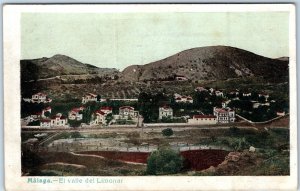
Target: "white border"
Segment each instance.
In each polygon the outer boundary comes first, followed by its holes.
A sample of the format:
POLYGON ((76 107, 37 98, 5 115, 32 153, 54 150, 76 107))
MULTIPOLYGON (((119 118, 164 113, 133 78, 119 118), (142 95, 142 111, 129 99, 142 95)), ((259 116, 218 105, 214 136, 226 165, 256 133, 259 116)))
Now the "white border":
POLYGON ((295 22, 295 7, 291 4, 252 4, 248 5, 236 4, 219 4, 211 5, 187 4, 181 5, 177 4, 169 5, 167 5, 4 5, 3 33, 4 53, 4 109, 5 173, 5 186, 7 190, 200 190, 296 190, 297 186, 297 116, 296 67, 296 45, 295 22), (243 176, 198 177, 194 176, 190 177, 183 176, 145 177, 118 177, 123 179, 123 184, 27 184, 26 182, 28 177, 21 177, 20 150, 20 81, 20 69, 19 65, 20 59, 20 16, 22 12, 51 12, 56 13, 60 12, 77 13, 107 13, 116 12, 120 13, 131 12, 259 12, 262 11, 290 11, 290 32, 289 36, 290 60, 290 131, 291 139, 290 176, 259 176, 255 177, 243 176))

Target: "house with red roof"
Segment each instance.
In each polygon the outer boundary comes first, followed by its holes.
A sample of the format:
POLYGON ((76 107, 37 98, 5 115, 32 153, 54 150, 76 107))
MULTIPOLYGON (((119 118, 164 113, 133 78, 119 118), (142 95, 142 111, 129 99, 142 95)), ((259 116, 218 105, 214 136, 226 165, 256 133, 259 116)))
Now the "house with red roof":
POLYGON ((40 127, 43 128, 50 128, 51 126, 51 119, 41 119, 40 122, 40 127))
POLYGON ((52 126, 56 127, 54 126, 59 127, 63 127, 67 126, 68 121, 67 118, 60 113, 58 113, 54 116, 52 116, 50 120, 51 120, 51 128, 52 126))
POLYGON ((277 116, 285 116, 285 111, 278 111, 276 112, 277 116))
POLYGON ((33 120, 37 120, 42 117, 42 112, 36 112, 30 115, 30 116, 33 120))
POLYGON ((173 118, 173 109, 171 107, 164 105, 166 106, 160 107, 159 108, 159 119, 168 118, 168 117, 173 118))
POLYGON ((209 91, 205 88, 200 86, 198 87, 196 87, 195 90, 197 92, 207 92, 209 91))
POLYGON ((75 108, 72 109, 68 114, 68 119, 71 120, 75 120, 79 121, 83 119, 83 116, 82 111, 86 108, 82 106, 81 107, 75 108))
POLYGON ((224 108, 220 108, 214 107, 213 109, 213 113, 215 117, 216 115, 217 123, 231 123, 235 122, 235 111, 233 110, 228 107, 224 108))
POLYGON ((217 117, 213 115, 206 115, 200 114, 202 115, 193 115, 193 118, 189 119, 188 118, 188 123, 191 124, 196 124, 203 125, 201 124, 205 125, 212 124, 217 124, 217 117))
POLYGON ((176 103, 193 103, 193 98, 190 96, 184 96, 186 95, 183 96, 179 94, 175 93, 177 94, 174 94, 174 98, 176 103))
POLYGON ((138 111, 135 111, 134 107, 128 106, 123 106, 119 108, 119 118, 122 119, 137 118, 138 116, 138 111))
POLYGON ((32 103, 47 103, 52 102, 52 99, 48 98, 46 94, 39 92, 40 93, 33 94, 31 100, 32 103))
POLYGON ((97 102, 97 95, 92 93, 90 93, 86 94, 86 95, 82 97, 82 103, 84 104, 88 102, 97 102))
POLYGON ((91 124, 96 124, 94 125, 102 124, 106 124, 106 116, 111 113, 112 113, 112 107, 105 106, 103 107, 102 107, 94 113, 95 119, 91 124))

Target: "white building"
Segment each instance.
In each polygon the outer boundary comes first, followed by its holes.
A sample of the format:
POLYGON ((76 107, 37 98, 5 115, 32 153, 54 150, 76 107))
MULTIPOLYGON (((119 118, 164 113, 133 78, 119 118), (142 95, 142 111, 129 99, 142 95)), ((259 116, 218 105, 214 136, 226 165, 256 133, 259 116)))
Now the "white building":
POLYGON ((175 78, 177 81, 186 81, 189 79, 185 77, 186 76, 180 75, 176 75, 175 78))
POLYGON ((222 91, 217 90, 216 92, 215 90, 215 95, 218 96, 223 97, 224 95, 222 91))
POLYGON ((78 108, 73 108, 68 114, 68 118, 71 120, 75 120, 79 121, 83 119, 83 114, 81 112, 86 108, 82 106, 78 108))
POLYGON ((250 97, 252 95, 251 92, 247 92, 242 94, 244 98, 245 97, 250 97))
POLYGON ((41 119, 40 122, 40 127, 43 128, 50 128, 51 126, 51 120, 49 119, 41 119))
POLYGON ((231 123, 235 122, 235 111, 227 107, 228 108, 220 108, 214 107, 213 111, 214 115, 215 116, 216 116, 218 124, 219 123, 231 123))
MULTIPOLYGON (((52 99, 48 98, 46 94, 42 93, 38 92, 40 93, 33 94, 31 100, 32 103, 48 103, 52 101, 52 99)), ((29 99, 24 99, 24 101, 27 100, 29 99)))
POLYGON ((277 114, 277 116, 285 116, 285 112, 283 111, 279 111, 275 114, 277 114))
POLYGON ((67 126, 67 122, 68 122, 66 117, 61 114, 62 113, 57 113, 55 116, 51 117, 51 126, 57 126, 62 127, 67 126))
POLYGON ((42 112, 37 112, 35 113, 30 115, 31 118, 35 121, 41 118, 42 116, 42 112))
POLYGON ((138 117, 138 111, 135 111, 133 107, 129 106, 123 106, 119 108, 119 116, 121 119, 136 118, 138 117))
POLYGON ((268 101, 269 95, 269 94, 262 93, 257 95, 260 97, 264 97, 265 99, 265 101, 268 101))
POLYGON ((256 101, 251 101, 253 105, 251 106, 256 109, 257 108, 261 106, 270 106, 270 103, 269 102, 265 103, 260 103, 256 101))
POLYGON ((165 117, 168 117, 173 118, 173 109, 167 106, 162 106, 164 107, 159 107, 159 119, 161 119, 165 117))
POLYGON ((82 97, 82 103, 84 104, 88 102, 97 102, 97 95, 95 94, 90 93, 86 94, 86 95, 82 97))
POLYGON ((101 107, 100 109, 95 112, 95 120, 91 123, 96 125, 101 124, 106 124, 106 116, 111 113, 112 113, 112 107, 101 107))
POLYGON ((197 92, 208 92, 208 90, 203 87, 199 87, 201 86, 195 88, 196 93, 197 92))
POLYGON ((213 115, 194 115, 192 119, 188 119, 188 123, 191 124, 197 124, 201 125, 204 124, 202 125, 209 124, 217 124, 217 117, 213 115))
POLYGON ((181 95, 176 93, 175 95, 174 93, 175 102, 178 103, 193 103, 193 98, 190 96, 181 96, 181 95))

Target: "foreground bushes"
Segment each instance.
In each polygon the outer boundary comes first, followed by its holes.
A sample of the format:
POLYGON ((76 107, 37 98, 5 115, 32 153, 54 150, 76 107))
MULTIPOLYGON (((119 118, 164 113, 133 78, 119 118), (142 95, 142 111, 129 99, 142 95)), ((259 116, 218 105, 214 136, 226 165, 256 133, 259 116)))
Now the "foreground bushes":
POLYGON ((147 161, 147 174, 152 175, 156 175, 173 174, 178 173, 182 169, 183 163, 183 159, 178 152, 175 151, 167 148, 161 148, 157 150, 153 152, 152 152, 147 161))

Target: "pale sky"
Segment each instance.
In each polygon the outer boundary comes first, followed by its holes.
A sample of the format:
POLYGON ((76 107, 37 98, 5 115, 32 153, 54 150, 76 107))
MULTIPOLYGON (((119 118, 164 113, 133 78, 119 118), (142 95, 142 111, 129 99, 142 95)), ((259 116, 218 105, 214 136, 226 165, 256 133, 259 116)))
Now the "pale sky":
POLYGON ((31 59, 45 57, 50 57, 56 54, 64 54, 84 63, 95 65, 99 67, 108 67, 122 69, 130 65, 141 64, 145 64, 162 59, 187 49, 206 46, 221 45, 231 46, 247 50, 266 57, 275 58, 285 56, 289 56, 289 25, 289 12, 258 12, 238 13, 233 13, 117 13, 119 14, 108 13, 23 13, 21 19, 21 55, 22 59, 31 59))

